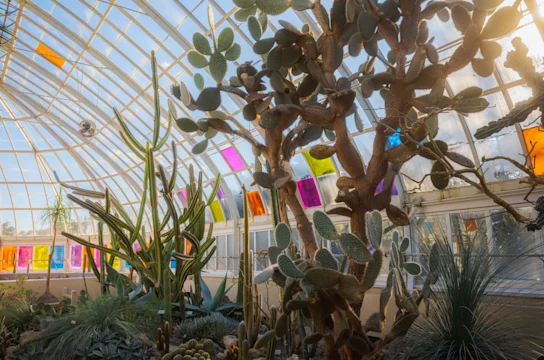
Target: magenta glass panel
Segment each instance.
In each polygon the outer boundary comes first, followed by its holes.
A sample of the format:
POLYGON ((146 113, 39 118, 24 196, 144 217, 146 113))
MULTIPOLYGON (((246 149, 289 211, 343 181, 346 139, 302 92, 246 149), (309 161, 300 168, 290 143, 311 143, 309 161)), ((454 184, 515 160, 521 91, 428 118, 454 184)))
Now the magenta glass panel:
POLYGON ((183 206, 187 207, 188 206, 187 201, 187 190, 185 189, 181 189, 177 194, 178 197, 183 206))
POLYGON ((73 268, 81 268, 82 266, 82 245, 72 245, 71 247, 70 260, 71 261, 70 266, 73 268))
POLYGON ((31 246, 19 246, 18 253, 18 258, 17 269, 21 269, 26 270, 29 263, 32 259, 33 251, 33 247, 31 246))
POLYGON ((95 262, 96 266, 100 266, 100 257, 101 251, 97 249, 95 249, 95 255, 94 253, 95 262))
POLYGON ((304 207, 308 208, 322 205, 318 191, 316 185, 314 178, 308 178, 306 179, 298 180, 297 185, 304 207))
POLYGON ((235 149, 231 146, 226 148, 222 150, 221 151, 227 162, 232 170, 235 171, 245 168, 245 165, 243 161, 238 154, 235 149))
POLYGON ((141 245, 138 243, 134 243, 133 246, 133 250, 136 252, 140 250, 141 249, 141 245))

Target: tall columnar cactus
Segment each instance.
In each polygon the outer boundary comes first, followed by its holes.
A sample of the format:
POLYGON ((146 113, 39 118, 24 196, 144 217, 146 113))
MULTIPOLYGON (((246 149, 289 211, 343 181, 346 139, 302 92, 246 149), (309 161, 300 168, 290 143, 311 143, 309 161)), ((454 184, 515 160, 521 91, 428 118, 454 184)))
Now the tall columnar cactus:
MULTIPOLYGON (((318 233, 325 239, 338 242, 345 254, 352 260, 366 265, 361 282, 351 274, 344 274, 335 258, 327 248, 320 248, 312 259, 292 259, 286 251, 291 240, 291 235, 288 228, 281 222, 276 229, 276 245, 270 247, 269 252, 272 265, 257 276, 254 282, 259 283, 271 279, 284 289, 284 296, 282 304, 282 315, 278 318, 274 331, 275 336, 281 338, 287 335, 290 314, 296 312, 312 319, 316 332, 304 336, 303 345, 312 345, 323 339, 325 346, 325 355, 327 359, 346 359, 357 358, 361 355, 373 356, 379 354, 381 348, 397 337, 404 335, 419 314, 418 305, 424 300, 427 304, 431 292, 430 287, 437 280, 436 266, 431 266, 422 291, 409 294, 404 278, 405 274, 420 275, 421 267, 418 263, 405 261, 410 242, 407 238, 401 240, 398 232, 394 231, 392 246, 389 256, 391 258, 387 285, 380 297, 380 310, 371 316, 365 324, 361 323, 349 302, 362 298, 367 291, 373 287, 381 271, 384 254, 381 244, 382 240, 382 218, 378 210, 368 213, 366 219, 366 235, 375 250, 371 253, 356 235, 349 233, 339 234, 331 220, 324 212, 316 211, 313 218, 318 233), (392 295, 399 310, 391 331, 376 343, 371 341, 367 335, 368 331, 382 332, 385 327, 386 309, 392 295)), ((431 254, 430 265, 438 261, 435 254, 431 254)))
MULTIPOLYGON (((173 102, 169 100, 166 131, 160 136, 161 120, 157 71, 155 54, 151 53, 151 64, 155 111, 153 122, 153 140, 144 145, 139 142, 129 129, 123 116, 114 107, 114 112, 121 128, 120 135, 124 142, 143 163, 144 167, 143 190, 139 211, 134 222, 115 196, 106 188, 105 192, 82 189, 62 182, 57 178, 62 186, 74 192, 67 197, 73 202, 90 211, 91 215, 99 219, 99 226, 106 225, 111 235, 112 246, 107 248, 103 243, 96 244, 66 232, 61 233, 66 237, 89 248, 94 248, 111 255, 110 262, 116 257, 125 260, 139 275, 147 289, 153 289, 157 297, 183 302, 183 285, 188 276, 199 272, 215 251, 215 239, 212 235, 213 226, 209 228, 207 235, 204 234, 204 211, 213 201, 219 187, 219 175, 215 180, 214 187, 206 203, 202 199, 203 186, 201 173, 196 181, 191 166, 190 171, 191 180, 188 189, 188 206, 179 214, 174 202, 178 164, 175 144, 172 142, 173 160, 172 176, 168 176, 163 166, 155 164, 155 156, 167 142, 172 124, 177 119, 177 111, 173 102), (161 219, 159 214, 158 193, 160 192, 167 207, 165 214, 161 219), (142 223, 146 214, 152 219, 150 233, 146 234, 142 223), (174 272, 169 268, 172 256, 178 260, 174 272), (190 254, 185 254, 185 240, 191 244, 190 254), (140 249, 135 251, 134 244, 139 244, 140 249), (146 240, 147 235, 151 240, 149 244, 146 240)), ((133 297, 142 291, 142 286, 137 286, 128 296, 133 297)), ((115 271, 109 266, 108 276, 115 271)), ((165 303, 165 308, 169 311, 170 305, 165 303)))

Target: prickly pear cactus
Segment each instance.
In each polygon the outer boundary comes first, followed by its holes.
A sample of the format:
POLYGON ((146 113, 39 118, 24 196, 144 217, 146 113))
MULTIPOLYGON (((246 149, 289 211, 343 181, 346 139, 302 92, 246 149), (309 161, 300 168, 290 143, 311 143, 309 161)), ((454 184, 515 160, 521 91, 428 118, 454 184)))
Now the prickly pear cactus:
MULTIPOLYGON (((341 271, 339 263, 328 249, 320 248, 311 259, 294 259, 289 256, 286 245, 290 242, 290 234, 276 230, 276 236, 286 236, 276 243, 284 246, 273 246, 275 257, 278 250, 277 261, 255 278, 256 283, 271 280, 283 288, 282 314, 277 320, 274 327, 257 342, 256 346, 263 346, 272 339, 285 337, 291 325, 290 316, 300 311, 313 321, 316 332, 304 336, 304 344, 311 345, 324 338, 326 349, 334 359, 334 352, 363 353, 376 346, 367 339, 366 332, 371 331, 382 332, 385 327, 385 317, 389 301, 392 296, 399 309, 393 329, 398 334, 406 331, 419 314, 418 305, 423 300, 428 301, 430 293, 430 282, 426 281, 422 294, 408 292, 405 281, 405 275, 421 275, 421 265, 406 260, 411 241, 407 238, 401 239, 399 231, 394 230, 393 235, 392 248, 387 255, 381 246, 383 233, 381 214, 377 211, 369 212, 366 217, 366 235, 373 249, 372 253, 359 237, 349 233, 339 234, 330 218, 324 212, 316 211, 313 218, 316 229, 320 235, 332 241, 337 241, 346 256, 367 266, 362 281, 341 271), (383 259, 386 255, 391 258, 387 284, 380 297, 380 310, 371 316, 365 324, 361 324, 349 303, 361 298, 373 287, 382 269, 383 259)), ((278 229, 285 229, 284 224, 279 224, 278 229)))

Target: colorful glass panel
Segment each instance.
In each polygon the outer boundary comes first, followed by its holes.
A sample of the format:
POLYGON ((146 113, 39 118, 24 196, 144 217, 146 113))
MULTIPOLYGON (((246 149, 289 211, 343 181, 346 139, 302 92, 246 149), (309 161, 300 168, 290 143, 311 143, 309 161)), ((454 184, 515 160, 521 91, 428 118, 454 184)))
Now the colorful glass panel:
POLYGON ((14 261, 15 255, 17 251, 17 246, 3 246, 2 249, 2 265, 1 270, 13 270, 14 268, 14 261))
POLYGON ((230 146, 222 150, 221 151, 227 162, 229 166, 233 171, 237 171, 242 169, 246 167, 245 164, 239 155, 234 147, 230 146))
POLYGON ((50 248, 50 246, 34 246, 33 261, 33 267, 32 265, 33 270, 47 270, 48 268, 48 259, 50 248))
POLYGON ((53 253, 52 263, 51 265, 51 269, 63 269, 64 267, 64 246, 55 246, 53 253))
POLYGON ((259 191, 252 191, 247 193, 249 205, 253 216, 258 216, 267 214, 266 213, 264 207, 264 205, 260 194, 259 191))
POLYGON ((316 159, 310 155, 309 151, 306 151, 303 153, 311 169, 314 176, 319 176, 327 174, 331 174, 336 172, 331 158, 321 159, 316 159))
POLYGON ((82 266, 82 245, 72 245, 71 247, 70 260, 70 266, 73 268, 81 268, 82 266))
POLYGON ((18 252, 18 256, 17 269, 20 270, 26 270, 32 260, 33 251, 33 247, 31 246, 20 246, 18 252))
POLYGON ((535 175, 540 175, 544 174, 544 129, 538 126, 532 128, 523 130, 523 134, 526 146, 529 151, 532 149, 531 156, 531 163, 535 173, 535 175))
POLYGON ((318 206, 321 206, 321 202, 314 178, 308 178, 306 179, 298 180, 297 185, 304 207, 307 208, 318 206))
POLYGON ((214 219, 214 222, 220 222, 225 220, 222 208, 221 207, 220 201, 216 199, 217 200, 214 200, 210 206, 211 211, 214 219))

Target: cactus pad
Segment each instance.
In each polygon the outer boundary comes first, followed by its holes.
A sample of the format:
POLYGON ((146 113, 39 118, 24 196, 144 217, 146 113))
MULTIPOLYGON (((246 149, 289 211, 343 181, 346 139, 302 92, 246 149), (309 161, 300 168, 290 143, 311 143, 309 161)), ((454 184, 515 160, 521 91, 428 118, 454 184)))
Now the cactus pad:
POLYGON ((315 286, 319 288, 330 288, 336 286, 340 281, 343 275, 343 274, 335 270, 324 268, 310 268, 304 275, 304 280, 315 286))
POLYGON ((288 327, 288 317, 286 313, 283 313, 278 319, 276 324, 275 331, 275 335, 280 338, 282 338, 287 333, 288 327))
POLYGON ((212 55, 212 52, 208 39, 201 33, 198 32, 193 35, 193 44, 195 48, 200 54, 205 55, 212 55))
POLYGON ((278 257, 281 253, 282 249, 281 251, 280 248, 276 246, 270 246, 268 249, 268 256, 270 260, 271 264, 276 264, 277 262, 278 257))
POLYGON ((364 292, 368 290, 374 286, 376 280, 380 273, 383 261, 383 253, 380 249, 376 249, 372 255, 371 261, 367 265, 359 291, 364 292))
POLYGON ((369 213, 366 213, 365 217, 366 223, 366 233, 367 237, 374 248, 376 249, 380 248, 382 239, 383 228, 382 227, 382 217, 379 211, 375 210, 369 213))
POLYGON ((359 299, 358 296, 359 283, 356 277, 350 274, 346 274, 341 277, 339 285, 339 289, 341 293, 347 300, 352 301, 356 301, 359 299))
POLYGON ((282 222, 276 226, 275 233, 275 240, 277 245, 279 249, 283 251, 284 250, 288 247, 291 242, 291 231, 288 225, 282 222))
POLYGON ((259 9, 264 13, 268 15, 278 15, 286 11, 290 6, 290 0, 256 0, 256 4, 259 9))
POLYGON ((315 211, 313 215, 313 221, 317 232, 324 238, 328 240, 338 240, 340 237, 340 235, 336 229, 336 228, 331 220, 328 215, 321 211, 315 211))
POLYGON ((317 260, 323 267, 335 270, 338 270, 338 264, 331 252, 327 249, 326 248, 322 248, 315 253, 315 260, 317 260))
POLYGON ((294 263, 287 255, 283 254, 281 254, 278 258, 278 265, 280 272, 284 275, 289 278, 295 279, 299 279, 304 278, 304 274, 294 263))
POLYGON ((233 29, 229 27, 225 27, 221 32, 218 37, 217 42, 217 51, 219 52, 223 52, 228 50, 233 46, 234 42, 234 33, 233 29))
POLYGON ((411 275, 416 276, 420 274, 421 272, 421 268, 420 264, 413 262, 405 262, 403 266, 404 270, 405 270, 411 275))
POLYGON ((340 244, 346 255, 355 261, 361 263, 365 263, 371 260, 371 255, 365 244, 356 236, 350 233, 346 233, 341 235, 340 240, 340 244))
POLYGON ((218 84, 222 82, 227 72, 227 62, 225 57, 220 53, 218 52, 213 54, 210 58, 209 65, 209 70, 212 77, 218 84))

